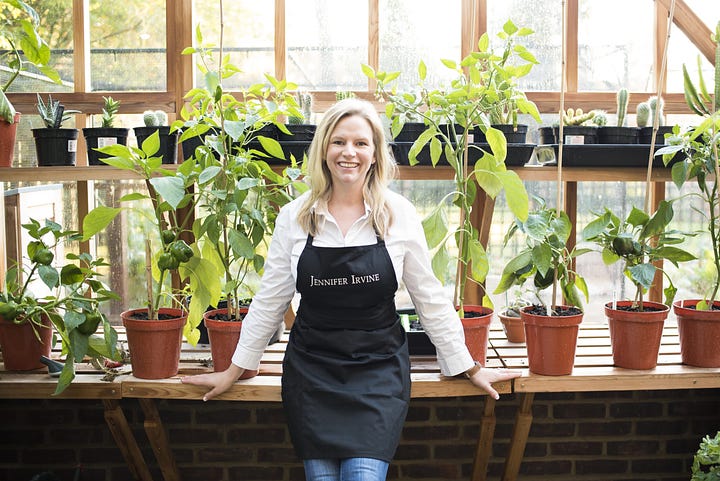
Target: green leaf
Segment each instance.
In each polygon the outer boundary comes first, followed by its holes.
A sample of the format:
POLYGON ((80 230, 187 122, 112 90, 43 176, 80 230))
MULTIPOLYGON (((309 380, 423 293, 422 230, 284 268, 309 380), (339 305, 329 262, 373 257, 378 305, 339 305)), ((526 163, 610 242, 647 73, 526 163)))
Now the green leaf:
POLYGON ((645 263, 634 266, 630 266, 628 269, 631 279, 636 283, 642 285, 645 289, 649 289, 652 285, 654 278, 656 270, 657 270, 655 266, 649 263, 645 263))
POLYGON ((53 289, 59 285, 59 275, 57 271, 54 267, 45 265, 38 265, 38 275, 43 282, 48 288, 53 289))
MULTIPOLYGON (((69 334, 71 349, 74 361, 78 363, 82 361, 85 355, 87 354, 89 346, 88 337, 80 332, 79 330, 75 329, 69 332, 69 334)), ((70 361, 66 361, 66 365, 67 363, 70 361)))
POLYGON ((447 235, 448 231, 448 221, 445 212, 445 208, 441 205, 437 205, 422 221, 422 225, 429 248, 433 249, 443 241, 447 235))
POLYGON ((653 251, 653 259, 666 259, 674 263, 691 261, 696 259, 696 256, 682 249, 672 246, 661 246, 653 251))
POLYGON ((142 143, 141 148, 147 157, 151 157, 156 154, 159 150, 160 146, 159 135, 159 130, 155 130, 152 134, 147 137, 142 143))
POLYGON ((83 236, 82 240, 86 241, 93 237, 94 235, 103 230, 111 223, 120 212, 122 208, 114 208, 103 206, 98 206, 89 212, 83 219, 82 224, 83 236))
POLYGON ((74 264, 65 264, 61 269, 60 277, 62 285, 68 285, 77 284, 83 281, 84 277, 82 270, 78 266, 74 264))
POLYGON ((532 262, 536 267, 539 273, 544 277, 551 268, 553 264, 553 254, 551 246, 546 243, 542 243, 532 247, 532 262))
POLYGON ((635 207, 633 207, 631 211, 627 217, 627 223, 633 226, 641 226, 646 224, 650 218, 648 214, 642 210, 635 207))
POLYGON ((176 177, 157 177, 150 179, 150 182, 162 199, 168 203, 173 209, 177 209, 178 206, 183 199, 186 193, 183 180, 176 177))
POLYGON ((660 202, 657 210, 644 226, 641 235, 642 238, 651 238, 664 232, 671 221, 674 214, 672 206, 672 202, 664 200, 660 202))
POLYGON ((280 144, 277 140, 261 136, 260 135, 257 139, 258 139, 264 150, 274 158, 279 159, 285 159, 285 155, 280 144))
POLYGON ((610 214, 606 210, 606 213, 597 217, 585 226, 582 231, 582 239, 587 241, 591 241, 597 238, 605 229, 610 221, 610 214))
POLYGON ((450 262, 450 257, 444 243, 435 253, 432 258, 431 262, 433 271, 435 275, 440 281, 444 283, 447 275, 448 265, 450 262))
POLYGON ((210 181, 216 177, 223 169, 219 166, 210 166, 203 169, 200 174, 198 178, 198 184, 202 186, 204 184, 210 181))
POLYGON ((472 279, 479 283, 484 282, 489 271, 489 263, 485 249, 478 239, 469 239, 468 247, 468 253, 471 264, 471 272, 470 272, 472 279))
POLYGON ((62 393, 71 383, 75 379, 74 363, 70 361, 67 361, 64 366, 58 379, 56 389, 53 395, 58 395, 62 393))
POLYGON ((75 329, 83 323, 86 319, 85 315, 78 312, 72 311, 68 311, 63 315, 63 320, 67 331, 71 331, 75 329))

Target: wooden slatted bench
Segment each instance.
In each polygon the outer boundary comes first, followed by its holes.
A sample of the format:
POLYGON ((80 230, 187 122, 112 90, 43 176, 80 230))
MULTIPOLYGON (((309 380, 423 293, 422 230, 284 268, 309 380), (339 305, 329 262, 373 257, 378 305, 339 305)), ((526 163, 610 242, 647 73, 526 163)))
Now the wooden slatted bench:
MULTIPOLYGON (((152 481, 152 477, 119 403, 120 398, 137 398, 144 413, 144 428, 165 481, 178 481, 180 477, 165 430, 155 403, 157 399, 190 399, 201 400, 206 390, 201 387, 181 383, 180 377, 213 371, 207 364, 211 357, 209 346, 191 346, 183 343, 178 375, 168 379, 146 380, 132 376, 130 366, 123 366, 113 381, 102 381, 103 373, 86 364, 76 364, 77 378, 60 396, 53 397, 57 381, 42 370, 20 373, 5 372, 0 364, 0 399, 50 399, 54 398, 97 399, 103 402, 106 421, 133 476, 140 481, 152 481)), ((485 480, 495 428, 495 401, 463 378, 451 378, 442 376, 435 356, 411 356, 411 398, 471 396, 483 396, 485 400, 473 469, 473 481, 485 480)), ((289 333, 285 333, 279 342, 268 346, 262 358, 259 372, 256 377, 236 382, 228 391, 219 396, 217 400, 281 402, 281 385, 282 363, 289 333)), ((487 367, 503 367, 503 362, 489 346, 487 367)), ((506 381, 493 385, 500 394, 512 393, 512 381, 506 381)), ((503 333, 498 323, 492 330, 494 336, 503 333)), ((123 328, 117 328, 121 341, 125 338, 123 328)), ((54 350, 52 357, 58 359, 61 353, 54 350)))
POLYGON ((674 317, 670 315, 664 327, 657 368, 649 370, 633 370, 614 367, 607 323, 583 323, 580 328, 573 372, 566 376, 545 376, 529 373, 525 344, 515 344, 495 338, 490 340, 494 349, 507 367, 523 370, 523 376, 514 380, 513 391, 520 394, 520 402, 502 477, 502 481, 513 481, 517 478, 532 422, 532 405, 535 393, 576 392, 718 388, 720 384, 720 368, 698 368, 682 365, 677 327, 674 317))

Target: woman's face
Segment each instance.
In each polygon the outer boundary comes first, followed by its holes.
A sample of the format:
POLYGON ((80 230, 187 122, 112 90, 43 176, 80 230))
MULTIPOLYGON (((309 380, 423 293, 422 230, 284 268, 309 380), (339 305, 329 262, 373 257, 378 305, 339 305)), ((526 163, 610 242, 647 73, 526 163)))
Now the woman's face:
POLYGON ((373 131, 368 121, 359 115, 349 115, 338 122, 331 134, 326 154, 326 163, 331 173, 333 185, 337 187, 342 186, 362 186, 368 172, 375 160, 374 156, 375 148, 373 141, 373 131))

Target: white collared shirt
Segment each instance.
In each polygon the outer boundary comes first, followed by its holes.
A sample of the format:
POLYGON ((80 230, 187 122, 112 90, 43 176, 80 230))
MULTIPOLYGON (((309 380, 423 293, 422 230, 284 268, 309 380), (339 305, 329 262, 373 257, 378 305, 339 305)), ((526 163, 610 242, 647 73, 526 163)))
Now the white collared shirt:
MULTIPOLYGON (((399 283, 404 283, 423 327, 436 348, 442 373, 449 376, 461 373, 475 365, 465 345, 462 325, 440 282, 432 272, 427 245, 419 216, 414 206, 400 194, 386 190, 386 200, 392 212, 392 223, 384 239, 399 283)), ((257 369, 268 341, 280 323, 295 294, 298 260, 307 242, 307 234, 297 222, 298 213, 308 197, 307 192, 280 209, 268 252, 260 288, 254 297, 244 321, 239 342, 232 359, 233 363, 246 369, 257 369)), ((352 225, 345 236, 325 205, 318 204, 314 209, 319 218, 318 233, 312 244, 319 247, 341 247, 376 244, 376 236, 370 218, 370 210, 366 204, 366 213, 352 225)))

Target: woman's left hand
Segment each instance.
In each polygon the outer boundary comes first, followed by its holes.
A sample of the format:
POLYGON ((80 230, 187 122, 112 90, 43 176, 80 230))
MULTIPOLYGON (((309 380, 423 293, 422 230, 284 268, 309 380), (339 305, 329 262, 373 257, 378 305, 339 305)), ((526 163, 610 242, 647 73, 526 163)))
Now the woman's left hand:
POLYGON ((495 399, 499 399, 499 393, 492 387, 492 383, 513 379, 521 376, 522 372, 518 370, 513 370, 498 368, 485 368, 483 367, 469 378, 474 385, 484 390, 495 399))

